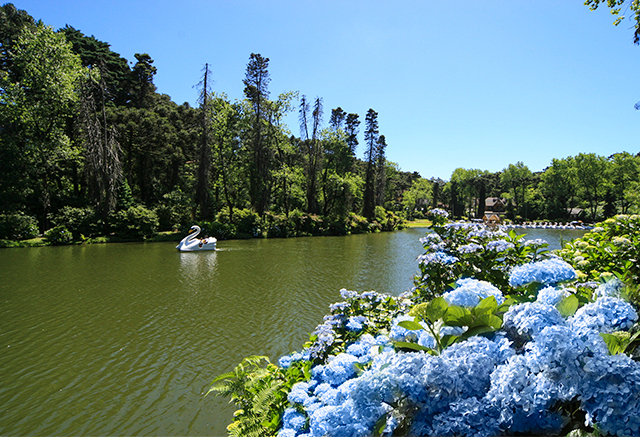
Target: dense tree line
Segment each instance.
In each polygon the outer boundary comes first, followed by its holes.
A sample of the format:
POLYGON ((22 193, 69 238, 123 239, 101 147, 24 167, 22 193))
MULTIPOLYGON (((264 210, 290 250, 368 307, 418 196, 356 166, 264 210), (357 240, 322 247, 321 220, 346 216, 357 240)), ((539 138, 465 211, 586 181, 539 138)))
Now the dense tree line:
POLYGON ((405 172, 386 158, 387 139, 380 132, 378 113, 370 108, 363 118, 339 107, 332 109, 326 123, 322 97, 311 99, 296 92, 284 92, 273 98, 270 89, 269 58, 251 53, 243 80, 244 98, 236 102, 211 88, 214 73, 209 63, 203 68, 198 107, 174 103, 168 95, 158 93, 153 81, 157 71, 150 54, 136 54, 132 64, 110 49, 110 45, 69 26, 56 31, 9 3, 0 8, 0 238, 19 238, 62 226, 84 235, 136 232, 144 236, 159 230, 178 229, 194 221, 218 221, 235 225, 250 217, 322 217, 332 222, 356 215, 371 222, 382 220, 388 210, 409 219, 422 216, 429 207, 444 207, 457 217, 483 217, 485 197, 501 197, 508 201, 510 219, 569 219, 576 208, 584 209, 583 218, 593 220, 617 213, 638 212, 639 157, 623 152, 606 158, 590 153, 553 161, 545 171, 533 174, 521 161, 495 173, 474 169, 455 169, 449 181, 422 178, 418 173, 405 172), (299 135, 293 135, 283 121, 286 115, 298 113, 299 135), (361 146, 364 160, 355 156, 361 146))
POLYGON ((540 172, 532 172, 522 161, 511 165, 499 172, 493 173, 476 169, 455 169, 449 182, 418 180, 404 196, 404 205, 414 211, 423 209, 427 206, 439 206, 447 209, 457 217, 482 218, 485 212, 485 201, 487 197, 499 197, 507 203, 506 217, 517 220, 542 220, 569 221, 577 218, 592 222, 618 214, 640 213, 640 153, 635 155, 624 152, 605 157, 592 153, 582 153, 562 159, 553 159, 551 165, 540 172), (423 199, 421 204, 415 200, 423 199))
POLYGON ((157 70, 149 54, 136 54, 132 64, 110 49, 110 45, 69 26, 56 31, 8 3, 0 8, 1 44, 0 61, 0 212, 5 222, 35 217, 40 232, 73 219, 93 222, 93 232, 108 232, 118 220, 135 213, 153 221, 156 214, 160 229, 173 229, 194 220, 213 220, 221 213, 233 224, 241 211, 249 210, 261 217, 268 213, 287 216, 293 212, 342 218, 353 212, 375 220, 376 210, 395 192, 405 190, 417 175, 405 173, 384 158, 385 138, 378 134, 377 113, 371 109, 367 115, 367 160, 356 158, 360 115, 333 108, 329 125, 325 125, 322 99, 308 100, 294 92, 282 93, 274 100, 269 89, 269 58, 251 53, 244 78, 244 99, 232 103, 224 93, 212 91, 213 74, 208 63, 203 71, 198 108, 174 103, 169 96, 157 93, 153 80, 157 70), (292 135, 282 119, 296 110, 300 116, 300 136, 292 135))

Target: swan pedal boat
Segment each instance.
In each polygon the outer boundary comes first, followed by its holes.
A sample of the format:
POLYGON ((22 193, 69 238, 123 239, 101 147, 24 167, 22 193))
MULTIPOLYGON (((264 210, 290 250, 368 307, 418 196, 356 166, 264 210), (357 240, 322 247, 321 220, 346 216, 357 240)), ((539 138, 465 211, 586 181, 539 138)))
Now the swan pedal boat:
POLYGON ((201 231, 200 227, 194 225, 191 228, 187 237, 183 238, 180 242, 175 248, 182 252, 201 251, 212 250, 216 250, 217 239, 213 237, 200 238, 199 240, 197 237, 201 231))

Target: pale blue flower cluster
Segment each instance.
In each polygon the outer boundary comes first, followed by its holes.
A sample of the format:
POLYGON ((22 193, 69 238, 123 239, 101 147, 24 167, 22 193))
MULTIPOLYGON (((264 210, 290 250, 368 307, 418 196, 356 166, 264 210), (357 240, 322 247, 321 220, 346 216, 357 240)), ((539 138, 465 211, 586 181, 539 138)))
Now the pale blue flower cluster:
POLYGON ((550 326, 559 325, 565 325, 566 321, 554 306, 540 302, 533 302, 531 303, 524 303, 511 306, 507 312, 503 315, 503 329, 514 338, 521 338, 528 339, 533 338, 545 328, 550 326))
POLYGON ((486 249, 489 250, 497 252, 504 252, 515 247, 516 246, 512 243, 504 240, 492 240, 494 241, 489 241, 486 246, 486 249))
POLYGON ((456 288, 444 294, 443 297, 449 304, 466 307, 475 307, 481 300, 490 296, 494 296, 499 306, 506 300, 500 290, 488 282, 470 278, 464 278, 456 281, 456 288))
POLYGON ((631 305, 627 302, 618 298, 612 297, 603 297, 582 307, 568 321, 574 330, 578 332, 583 332, 587 330, 595 330, 599 332, 606 333, 622 330, 628 330, 638 319, 638 315, 631 305))
POLYGON ((419 256, 418 259, 419 263, 427 265, 432 264, 449 265, 454 264, 459 259, 442 251, 437 251, 435 252, 427 253, 419 256))
POLYGON ((551 258, 540 261, 526 264, 514 267, 510 273, 509 282, 511 286, 516 287, 527 285, 531 283, 536 282, 546 285, 553 285, 561 282, 575 279, 577 275, 576 271, 566 262, 559 258, 551 258))
POLYGON ((362 330, 364 326, 368 321, 367 317, 363 316, 359 315, 361 316, 355 316, 349 317, 349 318, 346 324, 346 327, 348 330, 358 332, 362 330))
POLYGON ((554 306, 570 295, 570 292, 565 289, 552 287, 553 286, 548 286, 538 291, 538 293, 536 301, 542 303, 549 305, 554 306))
POLYGON ((602 284, 598 285, 594 292, 594 297, 598 298, 603 297, 621 297, 622 291, 624 285, 621 280, 616 277, 613 277, 608 280, 602 284))
POLYGON ((470 243, 468 244, 459 246, 457 250, 458 250, 458 252, 462 254, 475 253, 483 250, 483 246, 480 245, 475 243, 470 243))
POLYGON ((427 234, 427 235, 419 239, 421 244, 429 246, 429 245, 442 243, 442 238, 437 234, 427 234))
POLYGON ((538 248, 548 244, 549 243, 545 240, 541 239, 533 239, 529 240, 526 240, 524 243, 525 246, 538 248))
POLYGON ((310 359, 310 350, 305 350, 301 352, 296 352, 289 355, 286 355, 280 358, 278 362, 279 366, 285 369, 289 368, 293 363, 302 361, 306 361, 310 359))
POLYGON ((389 337, 365 335, 347 347, 346 352, 328 358, 327 363, 312 368, 312 380, 294 385, 287 399, 293 406, 285 411, 279 437, 370 436, 374 425, 382 417, 386 418, 385 435, 391 435, 404 418, 402 411, 411 411, 408 434, 418 436, 468 436, 491 437, 503 434, 557 434, 567 423, 570 417, 556 408, 560 403, 577 402, 586 415, 586 425, 598 425, 601 431, 615 435, 640 435, 640 420, 636 414, 640 409, 640 364, 625 355, 610 356, 600 333, 618 329, 626 329, 638 318, 631 305, 619 299, 606 297, 583 307, 566 321, 555 307, 546 303, 533 302, 514 305, 504 316, 504 329, 494 334, 492 338, 474 337, 446 348, 439 357, 421 352, 394 352, 391 340, 404 341, 426 337, 426 331, 409 331, 397 325, 401 320, 414 320, 408 314, 394 319, 389 337))
POLYGON ((438 216, 446 218, 449 216, 449 213, 446 211, 442 209, 438 208, 433 208, 435 209, 430 210, 430 214, 435 215, 433 216, 438 216))
POLYGON ((332 345, 336 338, 336 333, 334 330, 334 319, 329 319, 325 318, 325 323, 318 325, 313 333, 314 336, 316 336, 316 340, 310 348, 310 353, 313 358, 321 357, 327 349, 328 347, 332 345))

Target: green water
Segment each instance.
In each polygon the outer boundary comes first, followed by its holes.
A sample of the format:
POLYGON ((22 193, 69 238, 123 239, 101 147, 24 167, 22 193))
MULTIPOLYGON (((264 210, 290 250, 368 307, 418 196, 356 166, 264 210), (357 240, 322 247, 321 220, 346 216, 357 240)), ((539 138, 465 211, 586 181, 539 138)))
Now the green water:
POLYGON ((221 241, 217 252, 179 253, 174 249, 175 243, 138 243, 0 250, 0 435, 224 435, 234 409, 224 399, 202 396, 215 376, 231 370, 245 355, 268 355, 272 360, 299 348, 328 311, 329 304, 340 300, 340 288, 361 291, 373 290, 397 294, 410 288, 417 269, 416 258, 423 251, 418 239, 425 234, 425 229, 410 229, 398 232, 338 237, 232 241, 221 241))
POLYGON ((419 240, 425 229, 354 236, 269 240, 221 241, 217 252, 179 253, 174 249, 175 243, 119 244, 0 250, 0 435, 224 435, 233 410, 226 400, 202 396, 215 376, 232 369, 243 357, 253 354, 269 355, 273 360, 300 347, 328 309, 328 304, 340 300, 340 287, 361 291, 373 289, 397 294, 409 288, 417 266, 414 259, 421 251, 419 240))

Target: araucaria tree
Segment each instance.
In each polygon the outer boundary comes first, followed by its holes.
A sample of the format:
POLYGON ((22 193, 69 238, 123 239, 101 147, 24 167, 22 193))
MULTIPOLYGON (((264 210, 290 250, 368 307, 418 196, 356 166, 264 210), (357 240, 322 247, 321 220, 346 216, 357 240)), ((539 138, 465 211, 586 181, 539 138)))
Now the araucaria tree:
POLYGON ((368 218, 373 218, 375 215, 375 169, 377 154, 377 148, 379 136, 377 112, 370 108, 366 115, 365 121, 366 125, 365 136, 365 143, 366 147, 365 154, 366 165, 365 184, 363 198, 363 215, 368 218))
POLYGON ((270 203, 271 179, 270 175, 272 155, 267 139, 266 131, 268 102, 269 93, 268 86, 270 80, 268 70, 269 58, 265 58, 258 54, 252 53, 246 71, 246 75, 243 82, 245 86, 244 93, 251 106, 253 112, 249 136, 249 140, 251 147, 252 162, 249 163, 250 192, 251 204, 257 213, 261 215, 266 211, 270 203))
POLYGON ((375 179, 375 206, 380 206, 384 204, 386 183, 386 169, 387 165, 385 153, 387 145, 385 135, 380 135, 376 143, 376 149, 375 166, 376 170, 375 179))

